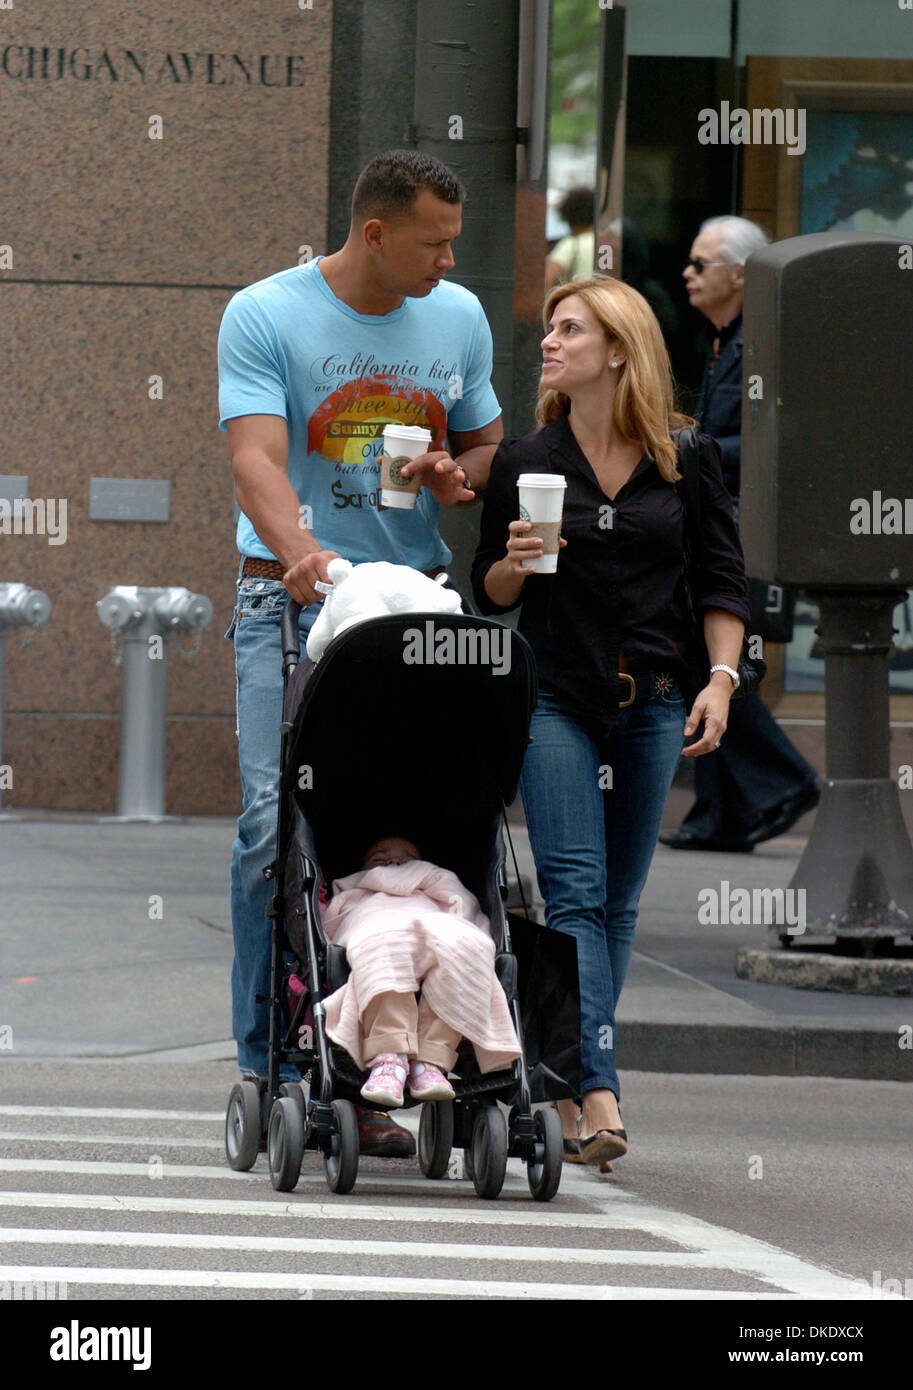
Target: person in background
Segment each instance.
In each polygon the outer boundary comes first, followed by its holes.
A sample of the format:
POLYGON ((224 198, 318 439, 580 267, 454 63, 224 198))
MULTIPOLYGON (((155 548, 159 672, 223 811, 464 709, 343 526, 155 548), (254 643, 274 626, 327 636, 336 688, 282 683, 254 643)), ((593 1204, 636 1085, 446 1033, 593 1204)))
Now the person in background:
POLYGON ((569 191, 558 206, 558 212, 571 229, 570 234, 561 239, 550 252, 546 261, 546 292, 562 283, 589 276, 593 273, 595 248, 594 215, 594 188, 577 187, 569 191))
MULTIPOLYGON (((751 852, 756 844, 782 834, 820 800, 820 785, 813 769, 784 734, 756 692, 731 704, 727 737, 715 755, 695 761, 695 802, 679 828, 659 835, 660 842, 675 849, 751 852)), ((701 431, 717 440, 722 456, 723 479, 737 506, 740 488, 740 448, 742 385, 744 270, 747 258, 768 243, 768 237, 759 226, 738 216, 713 217, 702 224, 683 273, 689 300, 711 323, 716 333, 706 362, 695 412, 701 431)))

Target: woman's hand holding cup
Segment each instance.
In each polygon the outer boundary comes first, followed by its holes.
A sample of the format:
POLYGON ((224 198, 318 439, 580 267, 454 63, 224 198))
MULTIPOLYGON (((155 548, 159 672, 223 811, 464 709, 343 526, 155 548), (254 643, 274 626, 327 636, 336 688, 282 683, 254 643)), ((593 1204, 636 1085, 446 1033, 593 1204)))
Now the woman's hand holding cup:
MULTIPOLYGON (((509 523, 509 536, 506 549, 506 557, 509 563, 509 572, 523 579, 527 575, 538 571, 529 562, 540 558, 543 553, 543 541, 541 535, 533 534, 533 525, 530 521, 516 520, 509 523)), ((563 539, 559 539, 559 547, 563 547, 568 543, 563 539)))
POLYGON ((518 603, 527 576, 533 574, 552 574, 556 573, 558 553, 567 543, 559 534, 566 481, 562 476, 525 474, 518 478, 520 518, 509 522, 505 556, 490 566, 484 580, 485 591, 494 602, 504 608, 510 608, 518 603))

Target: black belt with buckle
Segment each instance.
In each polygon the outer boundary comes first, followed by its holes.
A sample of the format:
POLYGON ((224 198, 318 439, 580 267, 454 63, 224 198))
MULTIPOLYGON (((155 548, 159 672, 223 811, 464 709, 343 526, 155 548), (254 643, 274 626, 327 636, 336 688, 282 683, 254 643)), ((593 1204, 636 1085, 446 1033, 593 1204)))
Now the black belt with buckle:
POLYGON ((671 694, 676 686, 675 678, 669 673, 651 671, 636 677, 626 672, 618 672, 618 681, 626 685, 628 690, 628 698, 618 701, 618 708, 627 708, 637 700, 653 698, 657 696, 671 694))

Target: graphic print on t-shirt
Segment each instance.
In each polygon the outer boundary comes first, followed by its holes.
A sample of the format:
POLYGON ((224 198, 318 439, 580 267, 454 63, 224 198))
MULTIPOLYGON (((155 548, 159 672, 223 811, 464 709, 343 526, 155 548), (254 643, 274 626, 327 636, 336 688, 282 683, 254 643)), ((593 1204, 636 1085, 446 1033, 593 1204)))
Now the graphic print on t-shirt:
MULTIPOLYGON (((499 406, 491 384, 492 347, 490 331, 478 300, 463 287, 442 282, 427 297, 409 298, 387 316, 361 316, 333 295, 316 261, 280 272, 236 294, 225 309, 219 335, 220 425, 246 415, 275 415, 285 419, 288 432, 288 476, 300 503, 301 525, 327 550, 334 550, 354 562, 382 559, 426 570, 448 562, 450 554, 437 529, 438 503, 428 486, 421 486, 414 509, 388 509, 380 507, 380 462, 385 424, 420 425, 430 430, 433 450, 447 448, 448 434, 478 430, 498 417, 499 406)), ((244 512, 238 519, 237 542, 241 554, 273 558, 244 512)))
POLYGON ((420 388, 407 378, 391 375, 376 375, 348 381, 336 389, 312 414, 308 423, 308 452, 333 465, 335 476, 330 488, 335 508, 379 506, 380 460, 383 449, 383 428, 388 424, 426 427, 432 434, 431 450, 445 447, 447 418, 444 404, 429 390, 420 388))

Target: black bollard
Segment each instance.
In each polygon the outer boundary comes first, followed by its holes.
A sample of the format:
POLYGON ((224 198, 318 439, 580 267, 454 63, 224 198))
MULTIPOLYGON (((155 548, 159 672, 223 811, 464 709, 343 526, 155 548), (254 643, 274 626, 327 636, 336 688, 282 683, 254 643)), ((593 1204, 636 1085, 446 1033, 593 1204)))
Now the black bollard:
POLYGON ((871 954, 880 938, 907 945, 913 914, 913 851, 902 815, 897 784, 890 778, 888 666, 892 639, 892 614, 904 592, 888 590, 863 593, 809 592, 820 608, 820 643, 826 662, 826 726, 827 778, 813 828, 790 888, 806 890, 806 934, 798 944, 805 950, 814 936, 835 937, 836 950, 854 953, 853 941, 861 942, 863 954, 871 954))

